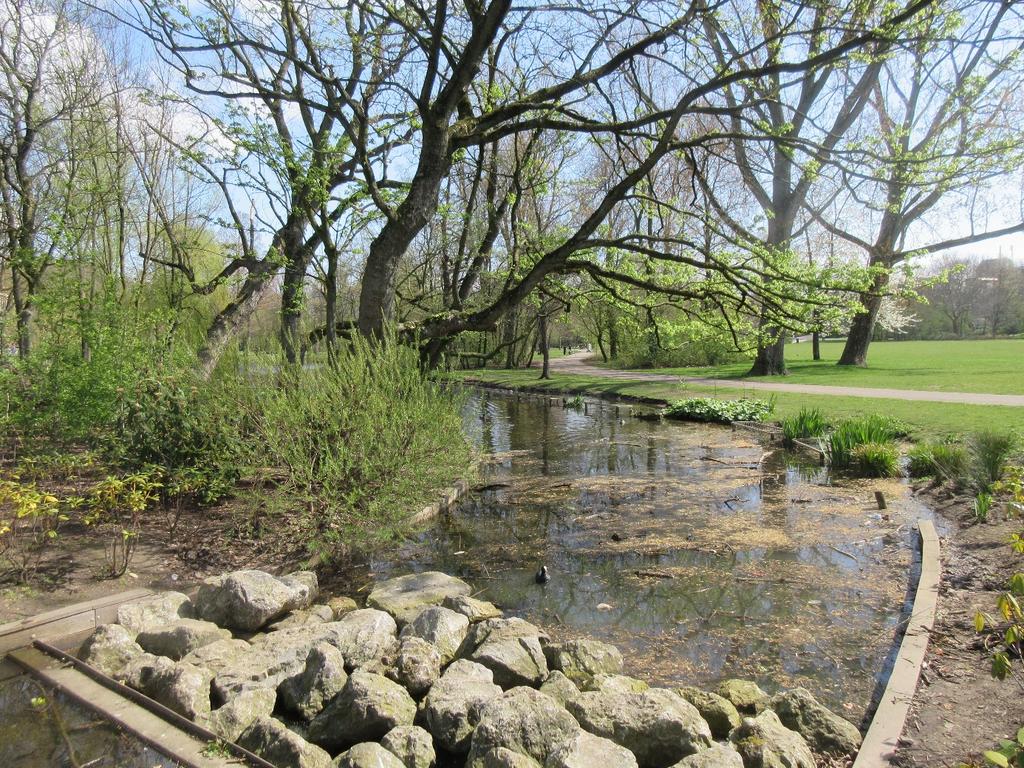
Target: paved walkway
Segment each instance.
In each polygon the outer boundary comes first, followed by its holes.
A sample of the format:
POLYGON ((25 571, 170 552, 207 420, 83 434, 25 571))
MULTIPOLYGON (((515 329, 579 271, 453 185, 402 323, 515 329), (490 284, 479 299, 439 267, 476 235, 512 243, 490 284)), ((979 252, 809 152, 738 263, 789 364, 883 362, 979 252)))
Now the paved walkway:
POLYGON ((583 351, 559 358, 552 358, 550 364, 552 371, 565 374, 598 376, 610 379, 691 384, 724 388, 738 388, 769 392, 895 399, 909 401, 939 402, 978 405, 995 405, 1024 407, 1024 395, 1012 395, 877 388, 818 385, 777 382, 752 381, 741 379, 723 379, 696 377, 682 377, 674 375, 628 371, 605 368, 596 363, 593 354, 583 351))

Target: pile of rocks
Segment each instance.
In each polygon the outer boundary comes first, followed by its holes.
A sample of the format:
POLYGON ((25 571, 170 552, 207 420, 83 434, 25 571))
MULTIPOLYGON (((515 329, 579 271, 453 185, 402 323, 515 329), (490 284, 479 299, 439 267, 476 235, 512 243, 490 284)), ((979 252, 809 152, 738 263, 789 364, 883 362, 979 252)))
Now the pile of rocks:
POLYGON ((361 610, 349 597, 319 602, 316 575, 302 571, 282 577, 247 569, 204 581, 194 598, 172 591, 121 607, 117 624, 100 626, 84 644, 79 656, 96 668, 282 768, 429 768, 437 763, 482 768, 686 768, 815 768, 814 753, 854 753, 861 738, 856 728, 821 705, 803 688, 784 692, 771 698, 753 683, 731 679, 712 692, 695 688, 665 689, 623 675, 623 658, 616 648, 593 639, 554 643, 541 629, 519 618, 506 618, 494 605, 472 598, 467 583, 438 572, 412 574, 380 583, 361 610))

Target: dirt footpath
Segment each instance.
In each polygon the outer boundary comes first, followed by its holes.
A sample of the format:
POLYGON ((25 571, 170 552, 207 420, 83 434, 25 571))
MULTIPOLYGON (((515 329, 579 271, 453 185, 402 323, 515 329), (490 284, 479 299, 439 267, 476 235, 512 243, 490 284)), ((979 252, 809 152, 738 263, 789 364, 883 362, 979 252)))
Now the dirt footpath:
POLYGON ((1020 520, 1004 521, 994 513, 988 523, 975 523, 968 498, 926 491, 929 504, 949 522, 950 532, 941 542, 943 572, 937 616, 925 664, 903 736, 904 743, 894 765, 936 768, 986 765, 980 753, 996 747, 1001 738, 1012 738, 1024 721, 1024 709, 1021 705, 1021 687, 1013 680, 1000 681, 991 677, 989 653, 974 628, 973 619, 978 609, 994 614, 996 600, 1014 569, 1024 569, 1024 559, 1009 547, 1010 535, 1024 527, 1020 520))

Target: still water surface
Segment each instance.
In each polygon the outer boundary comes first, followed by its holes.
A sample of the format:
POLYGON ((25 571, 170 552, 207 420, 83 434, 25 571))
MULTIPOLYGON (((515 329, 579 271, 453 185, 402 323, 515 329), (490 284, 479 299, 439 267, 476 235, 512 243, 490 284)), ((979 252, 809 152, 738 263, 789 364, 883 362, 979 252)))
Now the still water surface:
POLYGON ((807 459, 763 446, 754 435, 720 426, 640 420, 625 406, 589 401, 584 409, 563 408, 562 400, 479 391, 470 394, 465 407, 465 428, 487 457, 477 487, 453 512, 391 554, 379 556, 369 564, 374 579, 434 568, 459 575, 507 612, 531 620, 556 637, 591 636, 616 644, 627 658, 627 672, 661 685, 708 685, 731 676, 753 677, 769 691, 801 684, 856 723, 865 713, 893 646, 913 566, 916 518, 930 515, 899 481, 837 481, 807 459), (886 517, 875 509, 873 491, 882 489, 890 501, 886 517), (553 576, 545 587, 534 584, 534 572, 545 563, 553 576))

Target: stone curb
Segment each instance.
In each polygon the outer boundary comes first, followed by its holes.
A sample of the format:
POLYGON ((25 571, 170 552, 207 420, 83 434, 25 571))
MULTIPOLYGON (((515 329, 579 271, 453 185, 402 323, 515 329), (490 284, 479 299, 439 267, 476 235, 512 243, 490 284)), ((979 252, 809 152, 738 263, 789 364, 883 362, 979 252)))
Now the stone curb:
POLYGON ((922 548, 920 576, 906 630, 885 689, 852 768, 887 768, 892 764, 916 689, 935 617, 941 571, 938 538, 932 521, 919 518, 918 525, 922 548))

